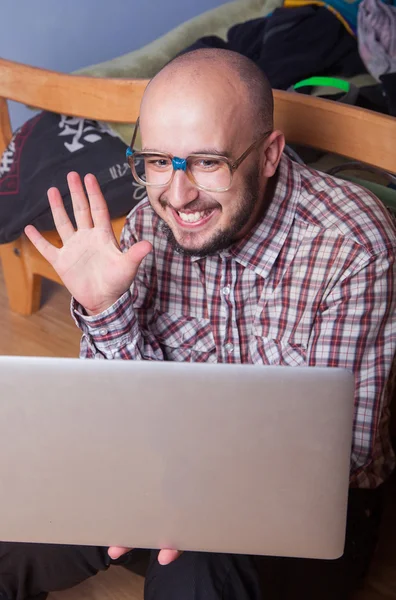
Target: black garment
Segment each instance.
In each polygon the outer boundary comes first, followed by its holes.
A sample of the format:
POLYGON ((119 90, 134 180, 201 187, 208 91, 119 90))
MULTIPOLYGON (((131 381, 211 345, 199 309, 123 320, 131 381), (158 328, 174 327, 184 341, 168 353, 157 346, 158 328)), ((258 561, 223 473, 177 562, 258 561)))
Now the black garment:
POLYGON ((134 181, 125 157, 126 145, 116 136, 112 134, 102 125, 95 121, 64 116, 42 111, 23 125, 18 131, 4 153, 0 173, 0 243, 10 242, 18 238, 26 225, 32 224, 42 231, 55 229, 53 220, 47 197, 47 190, 54 185, 60 190, 69 217, 75 224, 71 198, 65 177, 69 171, 77 171, 82 177, 87 173, 95 173, 108 205, 111 218, 119 217, 127 214, 146 194, 145 188, 134 181))
POLYGON ((158 552, 152 552, 148 573, 146 577, 145 600, 173 600, 181 598, 187 600, 347 600, 358 586, 366 572, 377 542, 381 508, 381 491, 352 490, 350 495, 346 543, 343 557, 335 561, 298 559, 199 553, 186 553, 166 568, 160 566, 156 559, 158 552))
MULTIPOLYGON (((187 552, 173 563, 165 567, 159 565, 157 559, 158 551, 152 551, 146 578, 145 600, 286 600, 303 598, 307 600, 343 600, 348 598, 350 590, 355 588, 365 573, 376 545, 382 502, 382 489, 374 491, 351 490, 348 511, 347 537, 344 556, 335 561, 295 559, 187 552)), ((23 600, 28 599, 44 600, 46 592, 64 589, 80 582, 111 564, 105 548, 0 543, 0 600, 23 600)), ((141 558, 141 553, 133 552, 120 560, 118 564, 133 563, 136 554, 141 558)))
MULTIPOLYGON (((384 91, 384 86, 381 84, 373 84, 375 85, 363 86, 356 89, 356 97, 352 97, 352 102, 349 104, 384 114, 390 114, 390 109, 384 91)), ((344 92, 340 93, 328 95, 324 94, 320 96, 322 98, 341 102, 345 101, 346 96, 344 92)), ((304 87, 298 90, 299 93, 310 93, 311 89, 312 88, 304 87)))
POLYGON ((47 592, 66 589, 78 584, 99 571, 107 568, 110 562, 106 549, 102 548, 83 546, 73 546, 45 544, 34 544, 0 543, 0 600, 23 600, 28 599, 44 600, 47 592))
POLYGON ((389 111, 389 114, 396 117, 396 72, 392 73, 383 74, 380 78, 383 85, 384 95, 386 99, 389 111))
POLYGON ((224 48, 238 52, 252 59, 266 74, 272 87, 278 89, 286 89, 304 78, 316 75, 341 75, 347 77, 367 72, 359 54, 356 39, 352 37, 334 14, 324 7, 310 5, 294 8, 277 8, 270 16, 256 19, 235 25, 228 32, 227 43, 215 36, 209 36, 200 39, 184 51, 202 48, 224 48))

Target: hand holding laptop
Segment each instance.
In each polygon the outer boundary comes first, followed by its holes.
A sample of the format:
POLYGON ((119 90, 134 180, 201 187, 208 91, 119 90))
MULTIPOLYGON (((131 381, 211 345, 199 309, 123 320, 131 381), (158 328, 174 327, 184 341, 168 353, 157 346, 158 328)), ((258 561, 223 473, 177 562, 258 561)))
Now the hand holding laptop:
MULTIPOLYGON (((158 560, 160 564, 164 566, 169 564, 178 558, 181 554, 181 552, 175 550, 167 549, 162 549, 159 553, 158 560)), ((116 560, 126 553, 131 550, 131 548, 117 547, 114 546, 109 548, 108 553, 110 557, 114 560, 116 560)))
POLYGON ((108 308, 129 289, 142 260, 151 251, 151 245, 144 241, 136 243, 127 252, 122 253, 113 232, 107 206, 96 178, 92 175, 87 175, 84 180, 88 195, 88 200, 78 173, 71 172, 67 176, 77 227, 76 231, 66 212, 59 190, 52 187, 47 193, 57 231, 64 246, 59 249, 51 244, 31 225, 27 226, 25 232, 27 236, 41 254, 53 267, 71 294, 84 308, 90 315, 99 313, 108 308))

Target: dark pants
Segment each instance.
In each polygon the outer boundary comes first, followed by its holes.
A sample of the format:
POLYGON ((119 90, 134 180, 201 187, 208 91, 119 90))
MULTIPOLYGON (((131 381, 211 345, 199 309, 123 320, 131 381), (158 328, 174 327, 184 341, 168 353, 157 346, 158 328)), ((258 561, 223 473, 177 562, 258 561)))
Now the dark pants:
MULTIPOLYGON (((187 552, 170 565, 163 567, 158 564, 156 550, 151 553, 146 579, 145 600, 283 600, 304 598, 304 600, 341 600, 349 598, 351 591, 359 585, 366 571, 376 545, 382 502, 382 490, 371 491, 351 490, 349 503, 345 551, 343 557, 333 561, 263 557, 187 552)), ((22 600, 35 597, 44 598, 46 592, 64 589, 73 586, 109 566, 112 562, 108 557, 106 549, 93 547, 0 543, 0 600, 22 600)), ((132 568, 136 554, 132 552, 118 562, 132 568)))

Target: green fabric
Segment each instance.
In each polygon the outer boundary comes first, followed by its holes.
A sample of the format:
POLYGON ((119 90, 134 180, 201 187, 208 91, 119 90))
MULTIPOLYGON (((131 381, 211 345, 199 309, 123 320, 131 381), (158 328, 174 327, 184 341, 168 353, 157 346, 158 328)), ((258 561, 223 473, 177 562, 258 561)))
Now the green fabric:
POLYGON ((350 88, 350 83, 347 81, 339 78, 329 77, 315 76, 298 82, 292 87, 296 90, 302 87, 309 86, 322 86, 334 88, 344 90, 342 91, 348 92, 350 88))
MULTIPOLYGON (((369 74, 362 74, 351 77, 344 77, 340 76, 339 79, 344 79, 347 83, 352 84, 359 88, 372 85, 376 85, 379 83, 369 74)), ((311 91, 311 95, 318 96, 329 96, 339 94, 339 89, 335 88, 330 88, 327 86, 318 86, 311 91)))
MULTIPOLYGON (((226 40, 228 30, 235 24, 263 16, 271 12, 276 8, 282 5, 282 0, 236 0, 206 12, 182 24, 151 43, 137 50, 105 62, 81 69, 74 73, 78 74, 99 77, 146 78, 151 78, 166 64, 180 52, 201 37, 209 35, 216 35, 226 40)), ((133 125, 118 123, 106 123, 128 146, 132 137, 133 125)))

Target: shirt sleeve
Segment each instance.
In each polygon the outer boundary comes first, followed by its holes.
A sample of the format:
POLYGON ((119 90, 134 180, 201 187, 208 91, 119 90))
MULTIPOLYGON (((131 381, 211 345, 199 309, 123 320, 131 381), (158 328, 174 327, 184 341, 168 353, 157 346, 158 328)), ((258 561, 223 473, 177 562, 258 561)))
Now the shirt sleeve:
POLYGON ((351 462, 351 485, 362 487, 372 487, 377 482, 365 480, 367 467, 378 457, 388 453, 389 449, 381 447, 388 436, 381 434, 388 425, 389 412, 388 407, 389 399, 386 394, 387 383, 390 373, 396 345, 395 300, 395 290, 396 281, 394 249, 376 256, 370 256, 364 253, 351 271, 329 291, 321 306, 316 319, 308 350, 308 364, 321 366, 342 367, 350 369, 355 373, 355 410, 351 462))
MULTIPOLYGON (((147 320, 153 309, 152 302, 153 292, 145 275, 144 262, 143 260, 131 288, 126 292, 110 307, 98 315, 88 316, 83 307, 72 297, 71 306, 72 316, 76 324, 82 330, 82 337, 80 345, 80 358, 118 359, 139 360, 164 360, 164 356, 160 346, 153 334, 139 322, 138 313, 144 314, 147 320)), ((128 218, 121 234, 120 246, 122 251, 126 251, 136 240, 132 232, 128 218)))

